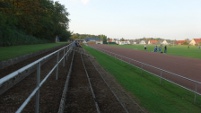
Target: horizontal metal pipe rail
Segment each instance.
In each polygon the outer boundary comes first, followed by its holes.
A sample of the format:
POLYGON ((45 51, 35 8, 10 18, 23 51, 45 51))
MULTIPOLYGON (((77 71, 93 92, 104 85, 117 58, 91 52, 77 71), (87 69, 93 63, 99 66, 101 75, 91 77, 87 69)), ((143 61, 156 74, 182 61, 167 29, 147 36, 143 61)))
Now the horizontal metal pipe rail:
POLYGON ((99 48, 97 48, 90 46, 93 48, 100 51, 113 57, 118 58, 118 59, 127 63, 134 66, 139 68, 145 71, 155 75, 156 76, 161 78, 167 81, 177 85, 194 93, 195 93, 195 100, 193 101, 196 101, 196 94, 199 95, 201 95, 201 92, 200 94, 197 90, 197 85, 201 85, 201 82, 194 80, 191 79, 180 75, 172 72, 170 72, 166 70, 156 67, 152 65, 148 64, 132 59, 125 56, 116 54, 117 53, 110 52, 110 51, 99 48), (143 66, 147 66, 158 70, 162 72, 164 72, 174 76, 176 76, 183 79, 191 82, 195 84, 195 90, 188 88, 185 86, 179 84, 175 82, 165 78, 161 76, 154 73, 148 71, 142 68, 143 66), (128 62, 125 60, 123 60, 123 58, 127 59, 131 61, 137 62, 137 63, 141 64, 142 67, 137 66, 128 62))
POLYGON ((70 45, 63 47, 58 50, 47 55, 29 64, 19 69, 18 70, 11 73, 0 79, 0 86, 10 79, 15 77, 20 73, 21 73, 26 70, 29 69, 29 68, 34 66, 40 62, 48 58, 56 53, 57 53, 65 48, 66 48, 73 45, 73 43, 70 44, 70 45))
MULTIPOLYGON (((36 87, 28 97, 18 109, 16 112, 17 113, 19 113, 23 111, 23 110, 33 97, 34 96, 38 97, 36 99, 35 112, 38 113, 39 111, 39 96, 40 98, 39 92, 41 87, 46 81, 53 72, 59 65, 62 60, 65 61, 65 59, 67 56, 67 55, 71 53, 72 49, 73 45, 74 47, 74 42, 72 42, 72 43, 53 52, 35 61, 34 62, 27 65, 16 71, 11 73, 4 77, 0 79, 0 89, 2 85, 11 79, 17 76, 18 76, 18 74, 23 72, 36 65, 37 65, 37 85, 36 87), (41 62, 54 55, 57 54, 57 59, 58 59, 58 55, 60 51, 64 51, 64 53, 63 57, 59 60, 57 60, 57 61, 55 65, 49 72, 41 82, 40 81, 40 69, 41 65, 40 67, 41 62)), ((56 74, 57 75, 58 71, 56 74)))

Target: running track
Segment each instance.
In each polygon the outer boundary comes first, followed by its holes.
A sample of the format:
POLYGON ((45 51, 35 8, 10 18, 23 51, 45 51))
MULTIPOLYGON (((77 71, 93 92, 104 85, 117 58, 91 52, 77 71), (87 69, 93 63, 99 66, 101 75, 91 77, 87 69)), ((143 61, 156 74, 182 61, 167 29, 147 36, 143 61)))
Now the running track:
MULTIPOLYGON (((201 60, 192 58, 181 57, 179 56, 174 56, 165 54, 150 52, 135 50, 122 48, 120 47, 116 47, 98 44, 94 45, 91 46, 98 49, 103 49, 117 54, 120 55, 126 56, 126 57, 139 61, 143 63, 149 64, 153 66, 157 67, 170 72, 175 73, 188 78, 196 81, 201 82, 201 60)), ((173 81, 192 90, 195 90, 196 88, 197 92, 201 93, 201 85, 197 84, 184 80, 183 80, 179 77, 174 76, 167 74, 163 74, 163 78, 164 76, 165 78, 173 81)), ((153 69, 151 69, 148 67, 144 67, 145 70, 151 71, 154 73, 160 73, 153 69)))

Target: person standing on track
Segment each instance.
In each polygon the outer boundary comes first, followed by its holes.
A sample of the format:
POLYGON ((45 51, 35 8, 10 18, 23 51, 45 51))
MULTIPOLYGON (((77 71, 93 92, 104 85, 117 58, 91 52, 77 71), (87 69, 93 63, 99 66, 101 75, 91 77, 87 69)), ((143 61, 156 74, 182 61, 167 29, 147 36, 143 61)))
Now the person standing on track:
POLYGON ((144 45, 144 49, 146 52, 147 48, 146 45, 144 45))
POLYGON ((154 49, 154 52, 157 52, 158 50, 157 44, 154 49))
POLYGON ((167 46, 165 45, 164 49, 164 53, 167 53, 167 46))

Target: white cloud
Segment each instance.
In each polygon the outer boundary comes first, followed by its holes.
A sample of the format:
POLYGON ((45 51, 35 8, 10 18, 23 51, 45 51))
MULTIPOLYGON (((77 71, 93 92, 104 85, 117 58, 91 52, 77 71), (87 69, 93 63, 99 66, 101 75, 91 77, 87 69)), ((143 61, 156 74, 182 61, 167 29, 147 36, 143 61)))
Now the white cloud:
MULTIPOLYGON (((85 5, 91 0, 69 0, 69 1, 77 3, 81 3, 80 2, 85 5)), ((61 1, 62 0, 60 0, 60 1, 61 1)))
POLYGON ((80 1, 84 4, 86 4, 90 1, 88 0, 82 0, 80 1))

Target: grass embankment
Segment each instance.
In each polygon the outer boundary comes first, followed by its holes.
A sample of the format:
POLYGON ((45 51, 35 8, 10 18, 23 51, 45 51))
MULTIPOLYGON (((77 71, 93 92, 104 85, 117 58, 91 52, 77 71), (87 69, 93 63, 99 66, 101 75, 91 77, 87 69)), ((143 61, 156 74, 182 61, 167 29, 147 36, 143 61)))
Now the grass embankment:
POLYGON ((11 58, 13 58, 27 54, 28 54, 36 52, 43 50, 44 50, 58 46, 63 45, 68 43, 64 42, 66 43, 62 42, 60 43, 51 43, 43 44, 27 45, 14 46, 4 47, 0 47, 0 61, 7 60, 11 58))
POLYGON ((161 85, 160 80, 160 79, 148 73, 144 72, 139 69, 125 63, 114 58, 97 51, 89 47, 85 46, 84 48, 92 55, 93 55, 100 64, 109 72, 113 75, 116 79, 125 89, 133 94, 138 100, 141 106, 142 106, 148 111, 152 113, 200 113, 201 111, 201 96, 197 97, 197 100, 195 104, 194 101, 194 94, 188 91, 177 86, 167 82, 163 80, 161 85))
MULTIPOLYGON (((196 58, 201 59, 201 49, 200 49, 196 46, 190 46, 189 49, 187 45, 177 45, 175 46, 167 46, 167 54, 179 56, 189 57, 192 58, 196 58)), ((115 46, 126 48, 138 50, 144 50, 144 45, 112 45, 115 46)), ((153 52, 155 45, 146 45, 147 47, 147 51, 149 52, 153 52)), ((162 52, 164 49, 164 47, 162 47, 162 52)))

